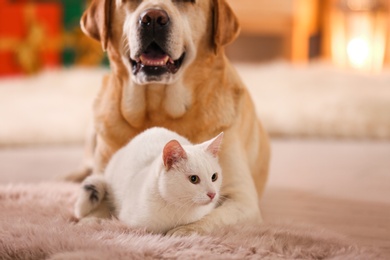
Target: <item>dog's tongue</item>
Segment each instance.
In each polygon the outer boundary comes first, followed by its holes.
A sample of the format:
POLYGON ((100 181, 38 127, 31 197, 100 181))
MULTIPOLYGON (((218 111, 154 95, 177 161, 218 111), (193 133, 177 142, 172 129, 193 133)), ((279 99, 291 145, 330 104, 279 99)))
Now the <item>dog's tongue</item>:
POLYGON ((171 60, 169 56, 156 44, 152 43, 145 51, 140 57, 140 60, 143 65, 148 66, 164 66, 168 63, 167 62, 171 60))

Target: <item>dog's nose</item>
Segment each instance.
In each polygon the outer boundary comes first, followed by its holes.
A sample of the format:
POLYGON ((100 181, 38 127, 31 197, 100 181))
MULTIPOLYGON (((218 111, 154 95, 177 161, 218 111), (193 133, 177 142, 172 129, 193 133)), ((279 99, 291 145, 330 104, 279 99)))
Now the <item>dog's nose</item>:
POLYGON ((141 26, 146 27, 153 25, 151 26, 158 26, 162 27, 168 24, 170 20, 168 15, 167 12, 161 9, 148 9, 143 12, 140 17, 140 22, 141 26))

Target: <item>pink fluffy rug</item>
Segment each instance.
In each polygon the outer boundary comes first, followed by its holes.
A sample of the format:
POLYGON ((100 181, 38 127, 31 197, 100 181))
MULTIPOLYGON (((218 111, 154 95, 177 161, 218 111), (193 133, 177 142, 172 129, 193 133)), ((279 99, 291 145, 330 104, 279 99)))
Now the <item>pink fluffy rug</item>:
POLYGON ((342 237, 319 229, 302 226, 298 226, 275 224, 265 224, 261 226, 254 226, 244 225, 225 228, 208 236, 170 237, 149 234, 141 230, 135 230, 127 227, 117 221, 108 220, 97 223, 79 224, 73 215, 73 206, 78 189, 78 185, 65 183, 46 183, 44 184, 14 185, 0 186, 0 259, 178 259, 319 259, 380 259, 379 253, 372 249, 361 248, 342 237))

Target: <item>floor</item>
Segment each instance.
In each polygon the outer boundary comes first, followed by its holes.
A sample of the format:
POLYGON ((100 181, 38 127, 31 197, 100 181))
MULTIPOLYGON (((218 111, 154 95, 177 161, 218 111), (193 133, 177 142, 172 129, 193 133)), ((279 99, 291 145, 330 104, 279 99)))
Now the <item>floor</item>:
MULTIPOLYGON (((390 258, 390 142, 350 141, 297 140, 273 139, 272 144, 273 153, 269 182, 261 203, 264 219, 275 221, 301 223, 318 226, 349 236, 360 244, 377 246, 384 250, 385 256, 390 258)), ((44 180, 54 180, 78 167, 81 161, 83 150, 81 145, 64 146, 4 148, 0 149, 0 183, 19 182, 38 182, 44 180)))

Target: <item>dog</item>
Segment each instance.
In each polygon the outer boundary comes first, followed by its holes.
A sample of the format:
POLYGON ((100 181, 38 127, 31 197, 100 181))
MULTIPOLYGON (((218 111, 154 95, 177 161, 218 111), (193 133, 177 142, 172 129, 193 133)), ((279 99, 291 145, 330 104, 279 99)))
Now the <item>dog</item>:
POLYGON ((101 42, 103 48, 108 54, 112 72, 104 78, 102 86, 94 103, 94 128, 87 146, 94 147, 86 152, 93 157, 92 163, 82 171, 71 176, 71 180, 81 180, 91 173, 91 166, 93 174, 104 174, 104 170, 112 155, 139 133, 151 127, 158 126, 167 128, 184 136, 194 143, 200 143, 221 132, 225 133, 220 159, 224 178, 221 193, 223 199, 214 211, 197 222, 170 230, 167 235, 207 234, 220 227, 241 222, 252 221, 258 223, 262 221, 259 205, 259 201, 267 180, 270 156, 270 149, 268 137, 256 115, 254 105, 248 92, 238 75, 225 55, 224 48, 238 36, 240 28, 236 17, 225 0, 146 0, 142 1, 122 0, 93 0, 81 18, 81 27, 85 34, 101 42))

